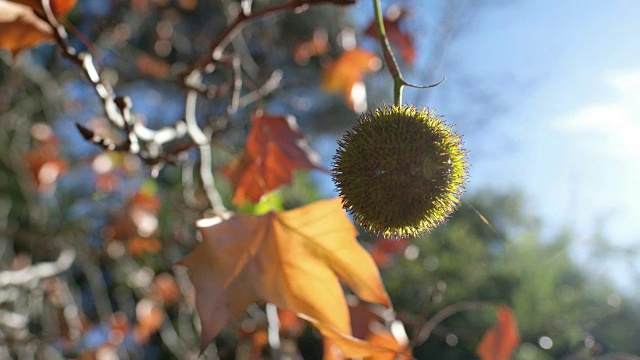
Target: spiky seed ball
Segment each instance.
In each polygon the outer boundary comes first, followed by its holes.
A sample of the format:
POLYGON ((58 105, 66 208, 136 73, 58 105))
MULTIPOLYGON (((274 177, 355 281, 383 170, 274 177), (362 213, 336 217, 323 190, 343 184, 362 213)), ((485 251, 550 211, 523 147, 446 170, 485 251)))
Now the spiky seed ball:
POLYGON ((438 226, 457 207, 467 176, 466 152, 459 135, 436 114, 428 109, 419 110, 412 106, 403 105, 381 108, 360 116, 353 128, 348 130, 340 142, 333 164, 333 179, 342 198, 343 205, 361 225, 371 231, 389 236, 413 236, 438 226))

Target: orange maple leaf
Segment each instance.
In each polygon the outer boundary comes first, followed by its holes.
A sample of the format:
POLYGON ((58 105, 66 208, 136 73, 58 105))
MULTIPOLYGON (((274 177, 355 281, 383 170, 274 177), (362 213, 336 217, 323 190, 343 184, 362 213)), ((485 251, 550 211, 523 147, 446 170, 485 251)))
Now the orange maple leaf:
POLYGON ((517 329, 516 319, 511 309, 506 306, 499 306, 497 310, 497 322, 494 328, 488 330, 484 335, 476 351, 481 360, 509 360, 520 343, 520 336, 517 329))
POLYGON ((235 192, 233 202, 238 205, 248 200, 252 202, 258 202, 263 195, 285 184, 291 183, 293 171, 300 169, 315 169, 327 171, 319 165, 319 157, 309 146, 304 135, 298 126, 293 116, 280 116, 258 115, 254 114, 251 118, 253 125, 248 137, 242 157, 227 167, 224 172, 230 179, 235 192))
POLYGON ((366 111, 366 93, 363 81, 364 77, 367 73, 377 71, 381 66, 381 60, 373 53, 359 48, 355 48, 344 52, 326 68, 322 76, 322 89, 328 92, 343 94, 345 100, 352 110, 358 112, 366 111))
POLYGON ((147 54, 141 54, 136 60, 136 64, 139 71, 143 74, 151 76, 155 78, 160 79, 165 78, 169 73, 171 69, 170 64, 160 59, 155 58, 147 54))
POLYGON ((137 303, 135 311, 136 311, 136 315, 137 323, 133 330, 134 339, 141 344, 147 343, 152 335, 160 328, 167 316, 166 312, 158 302, 149 298, 144 298, 137 303))
POLYGON ((309 62, 309 59, 314 56, 323 55, 327 53, 328 49, 328 35, 326 29, 322 28, 318 28, 314 30, 313 35, 311 39, 300 44, 295 48, 293 53, 295 62, 300 65, 303 65, 309 62))
MULTIPOLYGON (((59 18, 67 15, 69 11, 75 7, 77 0, 50 0, 50 5, 53 12, 55 16, 59 18)), ((39 12, 43 12, 42 1, 40 0, 8 0, 11 2, 22 4, 32 8, 39 12)))
POLYGON ((391 303, 382 283, 378 270, 369 254, 355 239, 357 232, 342 208, 340 199, 319 201, 303 207, 280 213, 273 212, 260 216, 235 215, 226 220, 204 219, 198 223, 204 241, 178 263, 187 267, 196 291, 196 306, 202 322, 201 351, 215 337, 228 322, 242 314, 249 305, 261 301, 268 301, 279 307, 293 311, 312 323, 325 336, 331 338, 348 356, 359 356, 380 350, 363 341, 353 338, 347 304, 340 280, 344 281, 362 300, 390 307, 391 303))
POLYGON ((52 31, 48 24, 40 18, 27 6, 0 0, 0 40, 0 47, 11 51, 14 59, 22 50, 36 46, 42 43, 53 40, 52 31))
POLYGON ((135 257, 140 257, 145 254, 154 254, 160 252, 162 249, 162 244, 157 238, 153 237, 147 237, 135 236, 127 241, 127 249, 130 254, 135 257))
POLYGON ((374 331, 365 339, 369 342, 384 348, 395 350, 395 352, 378 352, 364 358, 363 360, 408 360, 413 359, 412 352, 407 348, 408 342, 399 341, 390 331, 374 331))

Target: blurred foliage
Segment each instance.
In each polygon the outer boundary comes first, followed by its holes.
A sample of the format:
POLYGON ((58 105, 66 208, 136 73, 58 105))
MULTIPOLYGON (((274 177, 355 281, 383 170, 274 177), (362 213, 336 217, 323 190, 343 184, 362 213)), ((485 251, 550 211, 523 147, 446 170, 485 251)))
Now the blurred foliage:
MULTIPOLYGON (((176 164, 164 167, 156 180, 149 180, 150 169, 137 158, 126 154, 103 153, 80 137, 73 122, 85 124, 102 133, 117 137, 102 118, 100 104, 75 67, 57 55, 54 47, 46 46, 25 53, 14 63, 6 53, 0 54, 0 266, 3 276, 13 271, 33 270, 38 263, 55 261, 64 249, 75 249, 75 260, 69 269, 54 276, 0 286, 0 358, 97 358, 98 354, 147 359, 197 358, 198 336, 190 286, 183 273, 174 270, 172 264, 196 244, 193 224, 208 206, 193 171, 198 159, 192 150, 176 164)), ((637 301, 616 292, 606 280, 589 278, 570 256, 568 246, 575 238, 568 232, 546 240, 535 217, 525 212, 521 196, 485 192, 468 199, 445 226, 420 239, 388 243, 381 249, 383 278, 397 311, 411 335, 419 330, 425 320, 447 305, 465 301, 504 303, 514 308, 524 343, 517 352, 516 359, 546 359, 614 352, 640 353, 637 301), (543 335, 554 341, 549 351, 539 347, 543 335)), ((175 80, 189 61, 206 55, 210 39, 228 23, 228 12, 238 8, 237 1, 120 1, 82 0, 68 18, 75 29, 73 43, 78 49, 90 46, 119 92, 133 97, 134 108, 152 128, 171 123, 182 116, 183 95, 175 80)), ((318 6, 300 14, 291 12, 261 20, 247 27, 232 47, 245 57, 246 76, 258 86, 276 69, 285 72, 282 85, 260 105, 272 112, 294 114, 309 135, 340 132, 353 121, 353 112, 337 97, 318 92, 324 63, 339 52, 338 33, 351 22, 346 11, 330 6, 318 6), (293 55, 298 45, 309 40, 320 26, 326 31, 330 49, 327 55, 310 57, 308 64, 297 64, 293 55)), ((415 358, 470 359, 482 334, 495 320, 491 311, 458 313, 439 325, 429 339, 415 349, 415 358)), ((229 99, 222 96, 201 104, 201 122, 215 120, 231 124, 219 139, 222 146, 215 151, 214 164, 219 169, 239 154, 249 121, 248 110, 227 117, 224 111, 229 99)), ((216 342, 218 354, 226 359, 251 350, 265 319, 257 306, 236 327, 230 326, 216 342)), ((266 198, 267 207, 292 209, 322 197, 308 174, 299 173, 293 184, 266 198)), ((320 357, 322 348, 317 335, 308 327, 301 336, 283 340, 311 359, 320 357)), ((223 177, 217 178, 225 204, 231 204, 231 195, 223 177)), ((367 233, 361 239, 374 251, 379 240, 367 233)), ((254 214, 265 210, 264 203, 241 211, 254 214)), ((255 7, 269 2, 255 0, 255 7)))
MULTIPOLYGON (((199 337, 192 302, 184 301, 194 295, 183 271, 174 273, 173 264, 196 244, 194 225, 208 205, 197 176, 198 156, 191 150, 175 164, 164 167, 157 178, 149 181, 150 169, 134 156, 120 153, 105 153, 80 137, 73 123, 83 124, 100 135, 117 140, 123 137, 104 120, 102 108, 90 85, 81 78, 80 70, 59 56, 57 48, 47 45, 25 52, 15 61, 6 53, 1 53, 0 72, 0 250, 2 276, 18 280, 28 273, 34 276, 27 283, 4 283, 0 289, 0 310, 1 358, 63 357, 98 358, 115 354, 121 358, 197 358, 199 337), (54 262, 64 249, 75 251, 75 258, 69 269, 54 262), (56 270, 39 279, 39 265, 52 266, 56 270)), ((183 118, 183 96, 177 80, 187 64, 206 55, 212 36, 221 32, 238 8, 238 2, 158 1, 108 2, 81 0, 69 16, 71 43, 80 50, 90 49, 117 92, 132 97, 134 109, 151 129, 166 125, 183 118)), ((349 111, 334 97, 317 92, 322 66, 315 56, 303 67, 292 61, 295 47, 311 38, 315 29, 322 26, 335 47, 338 30, 348 21, 343 10, 330 6, 318 6, 300 14, 289 12, 256 21, 231 45, 242 56, 247 84, 258 88, 275 69, 288 73, 273 97, 262 99, 259 106, 280 113, 306 114, 305 119, 312 117, 307 94, 322 95, 326 104, 349 111)), ((249 110, 233 115, 224 113, 230 97, 220 96, 200 103, 200 123, 213 121, 232 124, 218 141, 213 155, 216 170, 239 156, 249 122, 249 110)), ((319 198, 307 174, 299 173, 293 185, 276 192, 273 207, 292 208, 319 198)), ((236 334, 226 348, 224 335, 220 340, 220 356, 227 359, 252 341, 236 334)), ((232 204, 225 177, 217 178, 225 203, 232 204)), ((229 78, 228 68, 212 77, 229 78)), ((254 7, 264 6, 267 1, 255 1, 254 7)), ((314 122, 305 121, 306 128, 314 122)))
MULTIPOLYGON (((590 279, 569 255, 569 245, 576 239, 568 232, 550 239, 541 238, 539 224, 533 216, 525 213, 522 197, 515 194, 499 194, 484 192, 466 200, 448 223, 426 236, 411 242, 403 254, 383 268, 383 278, 396 308, 400 313, 423 314, 426 319, 445 306, 464 301, 478 301, 509 305, 516 314, 523 344, 515 359, 559 358, 575 353, 594 354, 613 350, 638 353, 637 344, 626 335, 640 330, 632 315, 640 309, 636 301, 627 298, 623 300, 607 279, 590 279), (545 351, 538 346, 542 336, 550 337, 553 346, 545 351)), ((414 350, 417 358, 435 357, 441 359, 472 358, 477 340, 494 319, 491 313, 466 312, 447 319, 428 341, 414 350)))

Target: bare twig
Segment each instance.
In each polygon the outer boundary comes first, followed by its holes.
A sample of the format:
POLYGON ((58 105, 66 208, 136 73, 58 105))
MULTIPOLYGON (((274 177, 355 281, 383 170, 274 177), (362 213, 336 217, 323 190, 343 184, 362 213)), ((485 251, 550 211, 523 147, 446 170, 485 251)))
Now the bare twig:
POLYGON ((159 149, 163 144, 179 138, 186 134, 186 128, 181 121, 177 121, 175 125, 153 131, 134 119, 131 112, 133 104, 129 98, 116 96, 110 84, 102 77, 97 69, 92 55, 87 52, 79 52, 69 44, 67 32, 63 26, 59 23, 50 6, 50 0, 42 0, 45 17, 44 18, 51 27, 56 41, 64 56, 80 68, 93 86, 96 93, 102 101, 105 114, 110 123, 126 132, 127 138, 123 144, 116 144, 95 136, 89 129, 85 128, 80 130, 83 136, 93 141, 98 145, 108 150, 125 151, 139 155, 144 161, 153 164, 166 160, 159 149))
POLYGON ((266 96, 275 90, 279 87, 283 76, 283 72, 279 70, 275 70, 271 75, 267 81, 261 86, 257 89, 240 97, 239 102, 239 107, 244 107, 266 96))
POLYGON ((480 302, 460 302, 446 307, 437 313, 424 324, 418 334, 414 336, 410 343, 410 348, 413 348, 427 341, 436 327, 442 322, 451 316, 455 314, 463 311, 476 310, 495 305, 492 304, 480 302))
POLYGON ((69 44, 67 32, 57 19, 51 8, 51 0, 41 0, 44 11, 44 18, 52 28, 55 39, 64 56, 81 69, 101 100, 105 114, 110 123, 125 132, 127 138, 121 145, 96 135, 93 131, 79 124, 78 129, 84 138, 107 150, 129 152, 137 155, 147 163, 160 166, 166 162, 172 162, 171 154, 166 154, 163 150, 163 144, 187 136, 199 147, 200 157, 200 175, 205 192, 214 210, 224 210, 224 206, 216 188, 212 172, 210 139, 213 134, 206 134, 196 121, 196 104, 198 93, 211 98, 217 97, 231 90, 231 97, 227 112, 232 115, 242 106, 246 106, 274 90, 280 83, 281 73, 275 72, 261 88, 241 97, 243 83, 241 62, 239 56, 223 56, 224 51, 231 41, 248 22, 287 10, 302 10, 311 5, 326 3, 341 5, 353 4, 356 0, 293 0, 286 3, 266 7, 252 12, 253 1, 245 0, 241 2, 241 10, 216 39, 211 42, 209 56, 194 63, 184 74, 181 81, 187 90, 185 105, 185 119, 176 121, 175 125, 157 130, 150 129, 136 120, 132 113, 133 102, 127 97, 116 96, 111 85, 100 75, 92 55, 87 52, 79 52, 69 44), (205 86, 202 81, 202 73, 212 73, 218 63, 229 65, 232 71, 230 86, 205 86))
POLYGON ((60 254, 55 262, 42 262, 38 264, 30 266, 20 270, 14 271, 6 271, 0 272, 0 287, 13 286, 35 286, 39 280, 46 278, 55 276, 69 269, 76 257, 76 252, 72 249, 65 249, 60 254))
MULTIPOLYGON (((215 181, 213 176, 212 167, 210 136, 207 136, 197 124, 196 113, 196 109, 198 93, 192 90, 188 92, 185 102, 185 120, 187 128, 187 132, 198 146, 200 154, 200 174, 204 189, 211 205, 214 210, 226 210, 219 193, 215 186, 215 181)), ((201 81, 199 72, 194 72, 191 77, 187 79, 188 83, 198 83, 201 81)))
POLYGON ((207 73, 213 71, 214 63, 222 59, 224 50, 231 41, 242 29, 246 24, 255 20, 277 13, 289 10, 303 9, 308 6, 320 4, 351 5, 356 3, 356 0, 293 0, 286 3, 266 7, 252 12, 250 8, 252 1, 243 1, 242 6, 242 10, 236 17, 216 39, 210 43, 210 48, 209 55, 194 63, 185 73, 185 78, 189 77, 194 71, 205 70, 207 73))
POLYGON ((425 318, 427 314, 431 307, 439 301, 442 297, 445 291, 446 291, 447 285, 445 281, 438 281, 432 291, 428 299, 423 306, 420 312, 420 317, 425 318))
POLYGON ((390 45, 384 24, 384 20, 380 4, 380 0, 373 0, 375 17, 379 37, 379 41, 383 52, 383 56, 389 72, 393 79, 394 85, 394 105, 402 105, 402 91, 404 86, 425 89, 436 87, 445 81, 445 78, 435 84, 420 86, 411 84, 404 80, 396 59, 390 45))
POLYGON ((280 323, 278 315, 278 311, 276 305, 272 303, 267 303, 266 306, 265 311, 267 319, 267 324, 268 342, 271 349, 272 359, 277 360, 281 358, 280 342, 280 338, 279 334, 280 330, 280 323))

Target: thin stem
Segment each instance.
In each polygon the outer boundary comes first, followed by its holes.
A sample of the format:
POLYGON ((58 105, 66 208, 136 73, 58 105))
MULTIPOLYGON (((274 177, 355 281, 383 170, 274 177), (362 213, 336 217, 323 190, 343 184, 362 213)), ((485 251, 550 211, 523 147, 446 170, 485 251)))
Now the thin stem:
POLYGON ((401 105, 402 103, 402 93, 404 84, 401 82, 396 81, 396 78, 394 78, 394 104, 397 105, 401 105))
POLYGON ((379 36, 380 45, 381 45, 385 62, 394 82, 394 105, 402 105, 402 95, 403 87, 406 86, 423 89, 436 87, 437 86, 444 82, 445 78, 435 84, 420 86, 411 84, 404 80, 399 67, 397 61, 391 48, 384 24, 384 18, 381 11, 380 0, 373 0, 375 15, 375 20, 379 36))
POLYGON ((267 318, 268 326, 268 342, 271 349, 272 359, 277 360, 281 358, 280 341, 279 333, 280 331, 280 323, 279 319, 276 305, 272 303, 267 303, 265 309, 267 318))
POLYGON ((375 15, 375 20, 379 36, 379 40, 383 51, 385 62, 392 77, 394 82, 394 105, 401 105, 402 101, 402 94, 403 86, 407 84, 403 79, 397 62, 391 48, 384 24, 384 18, 381 11, 380 0, 373 0, 375 15))

